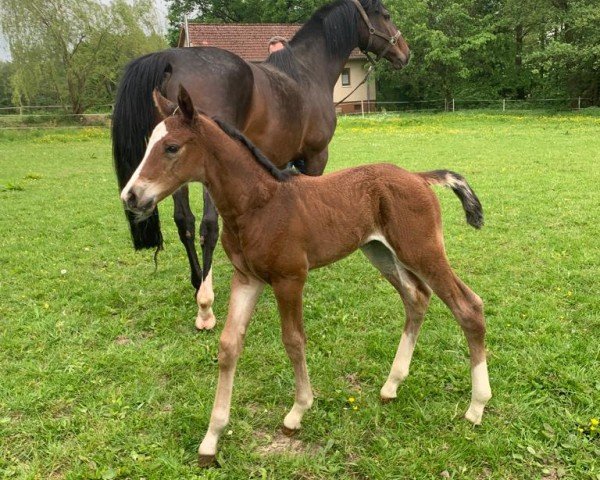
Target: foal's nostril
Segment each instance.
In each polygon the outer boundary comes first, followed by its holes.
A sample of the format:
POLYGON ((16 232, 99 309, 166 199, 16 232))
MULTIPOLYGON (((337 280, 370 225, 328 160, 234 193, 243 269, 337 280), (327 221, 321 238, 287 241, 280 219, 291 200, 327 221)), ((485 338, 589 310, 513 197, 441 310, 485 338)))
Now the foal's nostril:
POLYGON ((137 205, 137 198, 134 192, 130 191, 127 195, 126 201, 125 202, 127 206, 130 210, 133 210, 137 205))

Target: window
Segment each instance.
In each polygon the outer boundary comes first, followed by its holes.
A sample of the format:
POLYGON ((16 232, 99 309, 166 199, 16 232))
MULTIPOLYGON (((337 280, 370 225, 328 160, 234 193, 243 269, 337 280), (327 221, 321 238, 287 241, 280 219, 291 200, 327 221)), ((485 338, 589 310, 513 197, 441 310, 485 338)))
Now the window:
POLYGON ((349 86, 351 85, 350 74, 350 69, 348 68, 344 68, 344 69, 341 76, 341 80, 342 86, 349 86))

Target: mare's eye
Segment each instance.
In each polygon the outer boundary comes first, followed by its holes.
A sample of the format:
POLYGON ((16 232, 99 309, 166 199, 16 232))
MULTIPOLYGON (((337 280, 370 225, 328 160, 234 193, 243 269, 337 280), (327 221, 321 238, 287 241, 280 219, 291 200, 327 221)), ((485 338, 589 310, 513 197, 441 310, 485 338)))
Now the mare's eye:
POLYGON ((386 20, 390 20, 391 18, 390 14, 389 13, 385 13, 383 16, 384 19, 386 20))
POLYGON ((166 152, 170 154, 174 154, 178 152, 180 148, 178 145, 167 145, 165 149, 166 152))

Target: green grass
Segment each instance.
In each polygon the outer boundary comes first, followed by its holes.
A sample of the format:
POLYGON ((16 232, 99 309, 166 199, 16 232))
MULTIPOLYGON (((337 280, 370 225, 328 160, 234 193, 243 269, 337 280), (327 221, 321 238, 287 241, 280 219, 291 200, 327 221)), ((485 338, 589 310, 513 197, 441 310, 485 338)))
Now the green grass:
MULTIPOLYGON (((310 275, 305 297, 305 321, 308 338, 308 364, 317 399, 294 443, 280 447, 279 427, 293 400, 293 373, 280 343, 277 311, 271 291, 263 295, 254 317, 236 376, 231 423, 219 446, 220 469, 202 471, 196 468, 196 449, 206 429, 216 384, 218 335, 226 313, 231 268, 219 246, 215 274, 217 332, 197 334, 192 326, 195 312, 186 259, 173 223, 170 199, 161 207, 166 246, 155 272, 151 252, 132 252, 112 170, 109 133, 102 129, 0 133, 0 478, 127 478, 304 479, 329 478, 441 478, 442 471, 461 479, 600 479, 600 436, 578 430, 600 415, 600 208, 599 185, 600 117, 592 115, 505 115, 473 113, 341 119, 332 148, 328 171, 365 163, 392 162, 414 170, 449 168, 465 175, 481 198, 486 212, 486 227, 478 232, 466 226, 460 204, 450 191, 437 191, 443 207, 448 255, 456 271, 486 302, 490 377, 494 394, 481 427, 474 427, 461 418, 470 400, 470 381, 465 339, 447 309, 437 299, 431 305, 416 350, 411 372, 393 404, 380 405, 378 392, 388 373, 401 332, 404 312, 399 297, 359 253, 310 275), (358 410, 347 409, 350 396, 355 397, 358 410)), ((192 189, 195 211, 200 212, 199 187, 192 189)))

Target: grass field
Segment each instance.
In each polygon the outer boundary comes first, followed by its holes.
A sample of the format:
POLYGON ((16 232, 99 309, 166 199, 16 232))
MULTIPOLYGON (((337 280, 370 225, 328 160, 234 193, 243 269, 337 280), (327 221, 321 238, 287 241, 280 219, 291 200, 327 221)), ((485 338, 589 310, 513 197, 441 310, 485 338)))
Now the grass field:
MULTIPOLYGON (((481 198, 486 214, 486 228, 477 232, 466 225, 460 204, 450 191, 437 191, 443 207, 448 255, 458 274, 486 301, 488 360, 494 395, 480 428, 461 419, 471 396, 466 344, 459 328, 439 299, 432 302, 416 349, 411 372, 393 404, 380 405, 378 392, 388 373, 401 332, 404 312, 399 297, 359 253, 311 274, 305 296, 305 320, 308 339, 308 364, 317 400, 292 442, 280 435, 282 421, 293 400, 293 374, 279 338, 278 318, 272 293, 266 292, 258 305, 236 376, 231 423, 220 445, 220 469, 201 471, 196 466, 196 449, 206 429, 216 384, 218 334, 225 318, 231 269, 219 246, 215 274, 217 332, 197 334, 192 326, 196 310, 188 280, 188 266, 174 226, 170 199, 162 208, 166 248, 155 271, 151 253, 132 252, 112 172, 109 133, 102 129, 0 133, 0 478, 292 479, 345 478, 404 479, 600 479, 600 441, 595 420, 600 416, 600 115, 498 115, 471 113, 342 119, 332 146, 328 171, 365 163, 390 162, 415 170, 450 168, 465 175, 481 198)), ((200 211, 199 188, 194 188, 195 209, 200 211)))

